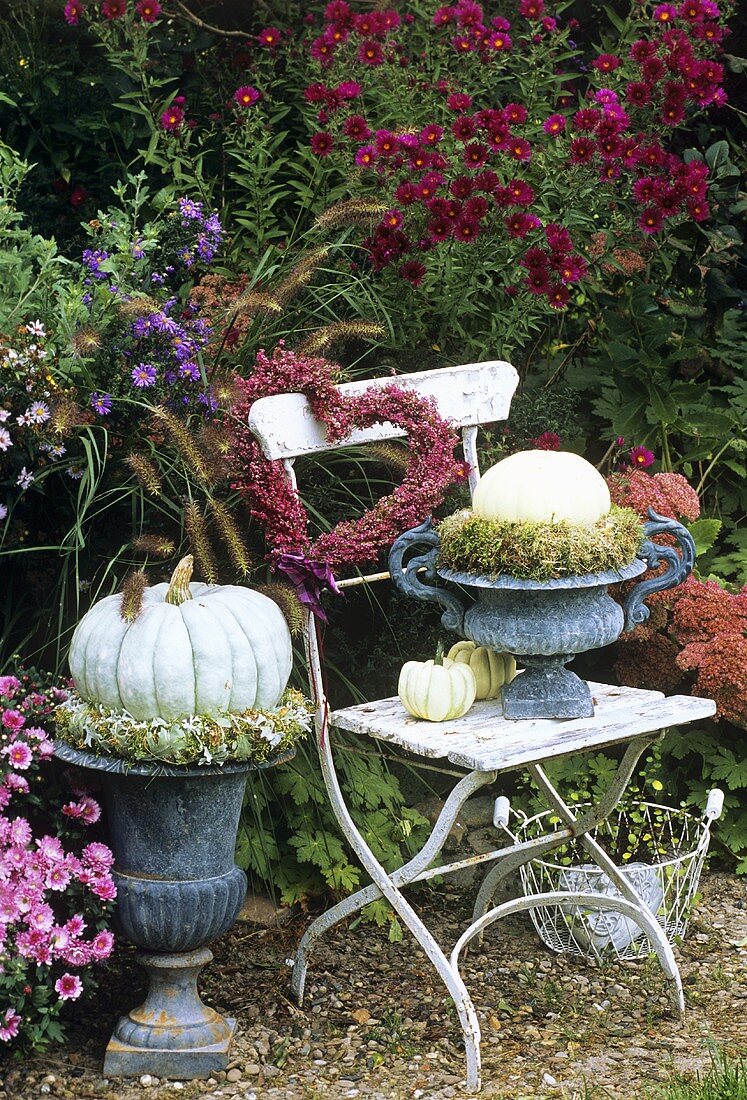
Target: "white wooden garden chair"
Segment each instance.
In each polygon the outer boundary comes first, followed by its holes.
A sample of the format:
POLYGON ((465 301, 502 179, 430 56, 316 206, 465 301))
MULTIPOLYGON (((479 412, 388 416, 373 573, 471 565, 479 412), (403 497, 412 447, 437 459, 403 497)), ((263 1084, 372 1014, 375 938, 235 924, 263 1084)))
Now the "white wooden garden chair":
MULTIPOLYGON (((310 682, 316 708, 315 723, 317 746, 330 803, 344 835, 372 882, 315 919, 301 940, 293 965, 291 989, 299 1005, 303 998, 309 951, 322 935, 372 901, 384 896, 428 957, 455 1003, 465 1043, 467 1090, 480 1089, 480 1029, 476 1012, 459 970, 460 954, 467 944, 498 919, 509 914, 562 902, 615 910, 632 919, 645 932, 671 985, 675 1012, 684 1012, 682 984, 671 946, 651 910, 590 833, 603 822, 619 802, 641 755, 666 727, 712 716, 716 709, 712 701, 686 696, 666 698, 658 692, 591 684, 597 713, 591 718, 568 720, 533 719, 510 723, 503 718, 499 700, 479 703, 463 718, 441 724, 411 720, 395 697, 329 713, 324 690, 317 621, 312 612, 307 620, 306 645, 310 682), (336 772, 330 727, 382 740, 416 757, 445 760, 465 771, 446 801, 423 849, 398 870, 388 874, 367 845, 350 814, 336 772), (476 791, 493 783, 499 773, 510 770, 526 771, 564 826, 542 836, 500 847, 497 839, 495 851, 440 865, 437 858, 462 807, 476 791), (518 898, 490 908, 498 881, 535 857, 544 855, 573 838, 582 844, 591 859, 609 878, 620 893, 618 899, 581 893, 557 892, 518 898), (472 920, 448 956, 403 894, 403 887, 481 863, 491 867, 478 892, 472 920), (595 752, 612 745, 627 746, 609 788, 596 805, 579 815, 564 800, 547 777, 542 762, 574 753, 595 752)), ((519 376, 508 362, 493 361, 396 377, 396 383, 433 397, 442 415, 460 429, 472 494, 479 479, 476 440, 478 426, 506 419, 519 376)), ((354 432, 346 441, 329 445, 303 394, 283 394, 260 399, 253 405, 248 424, 268 459, 281 459, 295 489, 294 458, 345 446, 401 437, 404 433, 388 424, 354 432)), ((393 378, 342 384, 341 391, 352 395, 393 382, 393 378)), ((341 582, 339 587, 388 579, 386 572, 341 582)))

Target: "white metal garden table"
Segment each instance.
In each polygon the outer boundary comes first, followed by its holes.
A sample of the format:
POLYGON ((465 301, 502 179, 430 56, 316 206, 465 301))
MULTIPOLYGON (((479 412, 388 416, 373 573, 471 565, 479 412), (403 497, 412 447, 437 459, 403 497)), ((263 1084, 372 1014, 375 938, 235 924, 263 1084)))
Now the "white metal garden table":
MULTIPOLYGON (((385 897, 433 965, 456 1005, 465 1045, 468 1091, 480 1089, 480 1028, 475 1009, 458 968, 464 947, 499 919, 512 913, 564 902, 620 911, 644 930, 670 984, 675 1013, 684 1012, 682 985, 673 951, 653 912, 591 834, 619 803, 642 752, 668 727, 710 717, 716 712, 713 701, 687 696, 665 697, 658 692, 591 684, 596 714, 590 718, 566 720, 537 719, 506 721, 498 701, 477 702, 464 718, 437 724, 410 718, 397 697, 328 712, 316 617, 307 615, 306 647, 311 686, 314 695, 316 739, 329 800, 341 829, 372 883, 334 906, 312 923, 301 940, 293 963, 291 989, 299 1004, 303 998, 309 952, 322 935, 375 899, 385 897), (388 873, 374 855, 353 820, 340 787, 334 760, 335 729, 374 738, 421 759, 445 761, 465 771, 454 787, 421 851, 396 871, 388 873), (495 782, 500 773, 519 770, 526 772, 563 825, 554 831, 445 865, 437 859, 463 805, 475 792, 495 782), (568 891, 524 896, 490 907, 499 881, 534 857, 545 855, 574 838, 616 887, 619 897, 568 891), (489 868, 476 897, 472 920, 447 956, 402 891, 409 885, 482 863, 489 868), (625 746, 610 786, 592 807, 576 814, 549 780, 543 765, 550 760, 575 753, 594 752, 612 746, 625 746)), ((435 398, 441 412, 461 428, 472 492, 479 479, 476 449, 477 425, 505 419, 518 375, 509 363, 492 362, 397 377, 396 381, 435 398)), ((283 460, 290 482, 295 486, 294 457, 331 450, 303 395, 285 393, 256 401, 248 422, 268 458, 283 460)), ((362 443, 403 434, 387 424, 355 432, 346 443, 362 443)), ((393 379, 348 384, 340 388, 355 393, 393 379)), ((387 572, 346 582, 384 580, 387 572)))

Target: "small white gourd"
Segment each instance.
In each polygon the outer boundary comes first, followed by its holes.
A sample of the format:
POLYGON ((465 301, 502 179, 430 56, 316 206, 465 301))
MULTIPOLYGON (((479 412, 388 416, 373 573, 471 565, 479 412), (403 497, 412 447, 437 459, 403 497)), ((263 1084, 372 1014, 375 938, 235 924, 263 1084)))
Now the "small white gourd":
POLYGON ((440 646, 435 659, 422 662, 408 661, 401 669, 398 685, 398 695, 405 709, 414 717, 436 722, 448 721, 463 716, 473 704, 476 694, 476 683, 474 675, 468 665, 443 658, 440 646))
POLYGON ((454 662, 467 665, 473 672, 476 683, 476 699, 480 700, 497 698, 503 686, 511 682, 516 675, 516 662, 512 655, 507 653, 499 653, 486 647, 478 646, 472 641, 464 640, 453 644, 446 657, 454 662))

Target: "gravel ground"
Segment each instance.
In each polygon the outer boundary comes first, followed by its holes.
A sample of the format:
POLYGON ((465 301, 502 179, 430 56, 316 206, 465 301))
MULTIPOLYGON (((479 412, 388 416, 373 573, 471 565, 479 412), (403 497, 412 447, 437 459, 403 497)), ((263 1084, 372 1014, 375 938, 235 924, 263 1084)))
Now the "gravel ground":
MULTIPOLYGON (((119 950, 96 998, 80 1006, 70 1024, 68 1045, 47 1055, 0 1068, 0 1100, 28 1100, 42 1095, 112 1100, 170 1097, 242 1097, 246 1100, 340 1100, 357 1097, 373 1100, 464 1098, 462 1054, 455 1012, 422 954, 407 943, 389 944, 385 931, 368 926, 341 927, 320 946, 312 962, 303 1011, 289 1001, 286 960, 305 926, 300 917, 280 928, 262 929, 243 922, 214 946, 215 961, 205 972, 201 987, 206 1001, 238 1018, 240 1027, 230 1069, 204 1082, 176 1082, 153 1079, 105 1080, 100 1071, 103 1052, 118 1011, 137 1003, 143 987, 130 949, 119 950)), ((659 968, 649 961, 597 966, 544 950, 525 917, 505 919, 469 957, 463 973, 474 998, 483 1031, 484 1096, 528 1100, 595 1097, 643 1100, 647 1086, 665 1080, 674 1069, 687 1072, 707 1067, 713 1043, 733 1054, 747 1053, 747 896, 744 881, 726 874, 706 873, 702 883, 703 896, 679 955, 689 1011, 681 1024, 668 1015, 665 984, 659 968)), ((442 885, 415 898, 444 945, 453 943, 468 918, 470 895, 442 885)))

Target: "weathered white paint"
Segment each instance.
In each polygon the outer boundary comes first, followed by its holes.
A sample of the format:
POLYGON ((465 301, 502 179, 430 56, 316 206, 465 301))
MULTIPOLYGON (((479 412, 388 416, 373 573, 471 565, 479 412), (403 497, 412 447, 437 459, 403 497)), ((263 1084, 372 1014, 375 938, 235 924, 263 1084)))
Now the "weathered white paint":
MULTIPOLYGON (((434 398, 442 416, 458 428, 506 420, 519 376, 512 365, 502 360, 443 368, 438 370, 357 381, 342 384, 338 387, 342 394, 352 396, 394 384, 434 398)), ((345 446, 403 437, 405 432, 389 423, 354 431, 345 441, 329 444, 324 426, 315 419, 305 395, 295 393, 275 395, 257 400, 251 408, 248 425, 269 459, 282 459, 323 452, 345 446)))
POLYGON ((429 758, 443 758, 467 769, 504 771, 570 754, 624 742, 636 735, 713 716, 715 709, 714 701, 688 696, 665 697, 658 692, 590 683, 595 705, 595 717, 569 720, 535 719, 510 722, 503 717, 500 699, 477 702, 464 717, 450 722, 434 723, 409 717, 398 697, 336 711, 331 717, 332 724, 340 728, 392 743, 410 752, 429 758))

